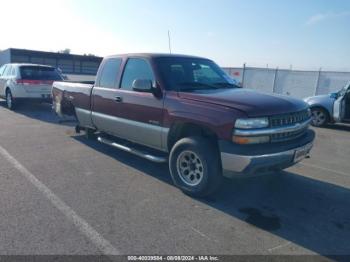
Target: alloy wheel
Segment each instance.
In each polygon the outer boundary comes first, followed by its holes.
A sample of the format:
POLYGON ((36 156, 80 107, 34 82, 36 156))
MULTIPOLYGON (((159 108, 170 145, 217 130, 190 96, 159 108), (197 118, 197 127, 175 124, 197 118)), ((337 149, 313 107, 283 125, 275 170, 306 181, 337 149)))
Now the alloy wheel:
POLYGON ((189 186, 196 186, 201 183, 202 180, 204 176, 204 169, 201 158, 194 152, 192 151, 184 151, 178 156, 177 163, 177 169, 179 176, 184 183, 189 186))
POLYGON ((312 122, 314 126, 321 126, 325 124, 327 118, 326 113, 321 110, 317 110, 317 109, 312 111, 312 122))

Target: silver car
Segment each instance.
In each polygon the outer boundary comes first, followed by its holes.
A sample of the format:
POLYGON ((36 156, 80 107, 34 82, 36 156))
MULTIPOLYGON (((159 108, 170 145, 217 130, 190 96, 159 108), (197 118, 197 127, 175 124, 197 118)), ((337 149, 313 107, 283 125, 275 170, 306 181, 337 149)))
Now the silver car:
POLYGON ((350 123, 350 81, 338 92, 329 94, 310 97, 304 99, 310 106, 312 113, 313 118, 312 121, 312 125, 318 127, 324 126, 330 123, 350 123))
POLYGON ((6 104, 9 109, 14 109, 17 104, 23 101, 51 101, 51 95, 52 83, 55 81, 62 81, 63 79, 58 70, 50 66, 31 64, 5 64, 0 69, 0 97, 6 99, 6 104))

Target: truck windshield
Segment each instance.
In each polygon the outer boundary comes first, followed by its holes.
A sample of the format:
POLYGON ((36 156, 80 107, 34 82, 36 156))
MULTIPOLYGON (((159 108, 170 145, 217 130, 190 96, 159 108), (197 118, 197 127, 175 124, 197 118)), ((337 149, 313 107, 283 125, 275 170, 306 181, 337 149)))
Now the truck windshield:
POLYGON ((58 81, 63 80, 61 76, 55 68, 51 67, 30 66, 21 66, 20 69, 21 77, 22 79, 31 80, 49 80, 58 81))
POLYGON ((182 91, 191 91, 207 89, 236 88, 240 88, 235 83, 235 81, 228 76, 220 67, 210 60, 198 58, 176 57, 159 57, 155 59, 157 65, 160 70, 161 75, 166 84, 166 89, 182 91))

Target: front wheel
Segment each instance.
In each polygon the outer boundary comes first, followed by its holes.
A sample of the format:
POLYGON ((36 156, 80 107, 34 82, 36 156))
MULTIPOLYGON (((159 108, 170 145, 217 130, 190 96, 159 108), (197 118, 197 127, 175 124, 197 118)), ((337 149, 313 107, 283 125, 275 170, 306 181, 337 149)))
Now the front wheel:
POLYGON ((311 109, 312 116, 312 120, 311 124, 316 127, 322 127, 326 125, 329 121, 329 117, 328 113, 324 109, 317 107, 311 109))
POLYGON ((12 94, 10 90, 7 90, 6 93, 6 105, 8 109, 13 110, 15 109, 15 102, 13 98, 12 94))
POLYGON ((169 166, 173 182, 179 188, 186 194, 196 197, 203 197, 214 193, 219 187, 223 179, 220 161, 219 152, 216 146, 210 141, 201 137, 190 137, 188 138, 184 138, 178 141, 172 148, 169 159, 169 166))

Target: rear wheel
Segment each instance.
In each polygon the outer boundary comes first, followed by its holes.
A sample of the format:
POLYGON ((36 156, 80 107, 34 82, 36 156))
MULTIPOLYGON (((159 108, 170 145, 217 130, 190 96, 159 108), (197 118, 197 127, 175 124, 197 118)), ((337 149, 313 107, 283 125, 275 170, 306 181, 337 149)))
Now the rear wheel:
POLYGON ((322 127, 326 125, 329 121, 329 116, 327 112, 327 111, 322 108, 318 107, 311 109, 312 115, 312 122, 311 122, 313 126, 318 127, 322 127))
POLYGON ((8 109, 13 110, 15 109, 15 102, 12 95, 11 91, 8 89, 6 92, 6 105, 8 109))
POLYGON ((210 141, 201 137, 191 137, 187 138, 183 138, 175 144, 171 151, 169 161, 169 167, 174 184, 186 194, 197 197, 203 197, 214 193, 219 187, 223 179, 222 174, 219 154, 216 146, 210 141))

